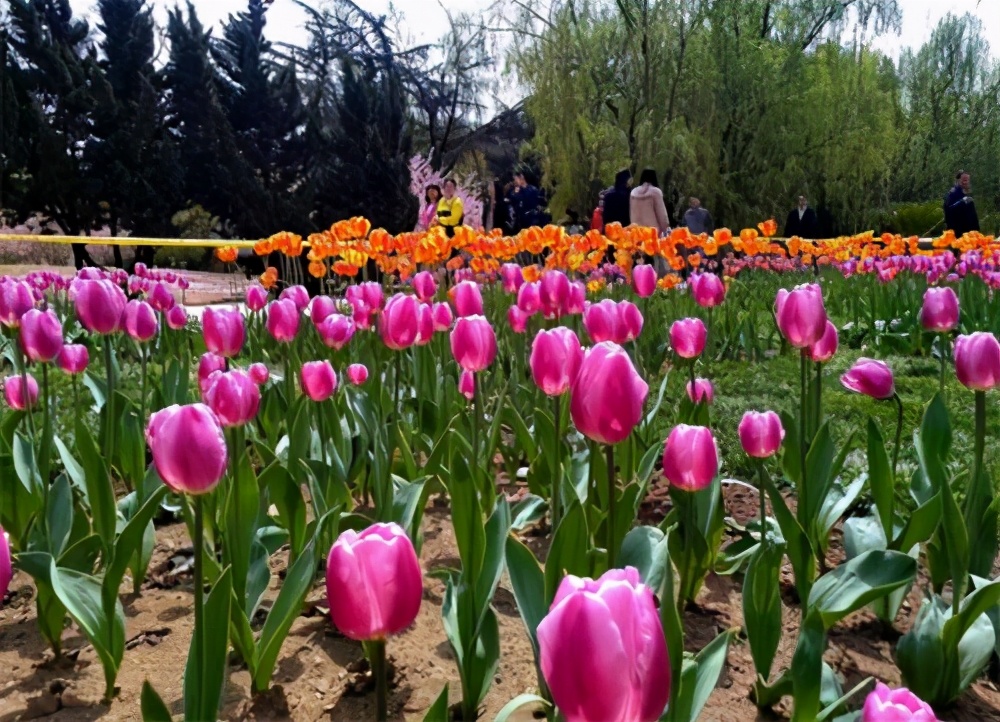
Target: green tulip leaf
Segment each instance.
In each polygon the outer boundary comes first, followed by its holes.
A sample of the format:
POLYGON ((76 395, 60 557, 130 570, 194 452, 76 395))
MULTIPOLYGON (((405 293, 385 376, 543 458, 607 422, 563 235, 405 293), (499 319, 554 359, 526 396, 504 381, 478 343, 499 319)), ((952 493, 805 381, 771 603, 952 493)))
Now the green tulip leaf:
MULTIPOLYGON (((514 713, 529 707, 535 710, 545 710, 551 706, 549 702, 540 696, 526 693, 518 696, 507 703, 500 711, 494 719, 494 722, 507 722, 514 713)), ((427 717, 424 722, 429 722, 427 717)))
POLYGON ((140 705, 142 718, 143 722, 172 722, 172 717, 166 705, 160 696, 151 685, 147 679, 142 686, 140 705))
POLYGON ((231 571, 227 568, 216 582, 205 601, 204 608, 203 629, 195 629, 192 638, 190 651, 184 674, 184 688, 185 720, 215 720, 218 716, 226 676, 232 583, 231 571))
POLYGON ((450 722, 448 702, 449 694, 449 686, 447 682, 441 692, 429 709, 424 718, 423 722, 450 722))
POLYGON ((846 562, 819 579, 812 588, 807 605, 810 614, 817 615, 827 629, 851 613, 896 589, 913 581, 916 574, 916 561, 903 552, 872 550, 846 562))

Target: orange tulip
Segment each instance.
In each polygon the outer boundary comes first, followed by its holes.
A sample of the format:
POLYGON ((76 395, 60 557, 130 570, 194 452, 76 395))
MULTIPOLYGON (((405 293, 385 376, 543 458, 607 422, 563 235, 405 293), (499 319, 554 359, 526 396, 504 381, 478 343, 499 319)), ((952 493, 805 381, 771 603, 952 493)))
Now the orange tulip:
POLYGON ((775 235, 777 231, 777 222, 772 218, 758 224, 758 227, 765 237, 769 238, 775 235))
POLYGON ((216 249, 215 254, 218 259, 224 263, 234 263, 238 256, 238 249, 233 246, 224 246, 216 249))
POLYGON ((324 262, 318 261, 314 261, 309 264, 308 269, 309 274, 316 278, 324 278, 327 274, 327 268, 324 262))

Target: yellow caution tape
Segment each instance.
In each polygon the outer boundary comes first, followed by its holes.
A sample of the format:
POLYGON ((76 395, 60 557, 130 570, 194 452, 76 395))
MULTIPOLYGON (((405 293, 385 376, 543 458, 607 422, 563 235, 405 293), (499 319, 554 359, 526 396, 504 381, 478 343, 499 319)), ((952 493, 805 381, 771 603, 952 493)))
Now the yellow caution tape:
POLYGON ((221 247, 252 248, 258 241, 244 240, 210 239, 179 239, 124 237, 96 237, 76 236, 17 234, 8 235, 0 233, 0 244, 7 241, 44 243, 62 245, 76 244, 97 245, 128 246, 188 247, 195 248, 214 248, 221 247))

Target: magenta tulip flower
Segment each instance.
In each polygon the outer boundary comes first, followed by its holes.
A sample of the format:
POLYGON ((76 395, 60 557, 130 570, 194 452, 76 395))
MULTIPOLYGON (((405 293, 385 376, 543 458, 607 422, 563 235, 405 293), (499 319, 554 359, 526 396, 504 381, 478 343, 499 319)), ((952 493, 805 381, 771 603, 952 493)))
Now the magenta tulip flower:
POLYGON ((895 394, 893 374, 891 370, 884 362, 866 358, 861 358, 854 364, 850 370, 841 376, 842 385, 849 390, 880 400, 892 398, 895 394))
POLYGON ((383 341, 388 348, 395 350, 403 350, 415 344, 419 333, 420 304, 414 296, 403 294, 395 294, 387 302, 380 318, 379 329, 383 341))
POLYGON ((653 295, 656 289, 657 277, 657 273, 653 265, 643 264, 635 267, 632 272, 632 281, 633 289, 640 298, 647 298, 653 295))
POLYGON ((428 271, 422 271, 413 276, 412 285, 418 299, 422 302, 426 302, 434 298, 437 292, 437 285, 432 274, 428 271))
POLYGON ((126 333, 134 340, 140 343, 145 343, 156 337, 159 329, 159 324, 156 313, 150 304, 144 301, 134 299, 127 302, 123 316, 123 323, 126 333))
POLYGON ((367 381, 369 374, 367 367, 363 364, 358 363, 352 364, 347 368, 347 373, 348 379, 352 385, 358 386, 362 385, 367 381))
POLYGON ((419 346, 423 346, 429 344, 433 338, 435 331, 435 327, 433 309, 431 305, 421 303, 418 314, 418 335, 415 344, 419 346))
POLYGON ((267 330, 274 339, 280 343, 291 343, 294 339, 298 332, 300 320, 300 312, 292 298, 284 298, 271 302, 268 307, 266 323, 267 330))
POLYGON ((932 707, 905 688, 891 689, 882 682, 877 682, 875 688, 866 698, 861 715, 861 722, 938 722, 932 707))
POLYGON ((239 354, 242 349, 245 339, 245 327, 243 315, 237 308, 215 309, 209 307, 204 310, 202 319, 203 335, 207 350, 226 358, 231 358, 239 354))
POLYGON ((497 353, 497 345, 494 331, 488 320, 484 316, 475 315, 458 318, 450 335, 450 343, 452 354, 459 366, 464 370, 475 372, 483 371, 491 365, 497 353))
POLYGON ((153 413, 146 430, 146 440, 151 451, 155 468, 166 485, 174 492, 194 495, 210 493, 226 473, 228 454, 223 430, 217 417, 207 405, 197 403, 183 406, 174 405, 153 413))
POLYGON ((744 414, 738 428, 739 437, 744 452, 749 456, 755 458, 769 458, 777 452, 783 441, 785 432, 778 415, 773 411, 760 412, 749 411, 744 414))
POLYGON ((18 376, 9 376, 4 379, 4 394, 7 405, 15 410, 24 411, 33 408, 38 404, 39 388, 34 376, 26 373, 18 376), (24 396, 27 390, 27 397, 24 396))
POLYGON ((970 335, 959 336, 954 343, 954 354, 957 379, 968 388, 978 391, 987 391, 1000 384, 1000 343, 992 333, 978 332, 970 335))
POLYGON ((616 444, 626 439, 641 419, 644 405, 648 391, 648 386, 637 373, 627 353, 619 345, 609 342, 601 342, 587 350, 573 384, 570 409, 574 424, 581 433, 591 439, 606 444, 616 444))
POLYGON ((180 304, 176 304, 166 312, 166 322, 168 327, 173 330, 181 330, 185 328, 188 320, 188 316, 185 308, 180 304))
POLYGON ((15 328, 19 326, 20 320, 27 311, 35 307, 35 298, 30 285, 26 282, 8 278, 0 281, 0 325, 10 328, 15 328))
POLYGON ((619 317, 618 330, 621 335, 619 343, 624 343, 633 341, 638 338, 642 331, 644 319, 640 310, 636 305, 628 301, 620 301, 617 308, 619 317))
POLYGON ((651 589, 641 583, 638 571, 633 566, 622 569, 612 569, 596 580, 568 575, 561 582, 549 612, 538 625, 539 662, 543 676, 562 717, 568 722, 653 722, 662 716, 670 695, 670 663, 659 616, 651 589))
POLYGON ((306 309, 309 305, 310 301, 309 293, 305 287, 300 285, 294 285, 285 288, 279 295, 279 299, 287 299, 292 301, 297 309, 300 313, 306 309))
POLYGON ((504 263, 500 269, 500 274, 503 288, 506 293, 512 294, 516 294, 521 286, 524 282, 523 273, 521 267, 514 263, 504 263))
POLYGON ((520 310, 529 316, 533 315, 541 309, 541 296, 540 283, 536 281, 537 282, 525 283, 518 289, 517 296, 517 305, 520 310))
POLYGON ((474 281, 469 280, 463 281, 455 285, 452 290, 456 316, 461 317, 483 315, 483 303, 479 285, 474 281))
POLYGON ((258 312, 264 309, 267 304, 268 292, 260 283, 254 283, 247 287, 245 298, 246 306, 253 312, 258 312))
POLYGON ((199 388, 202 395, 207 391, 209 384, 209 380, 213 373, 226 370, 226 360, 220 356, 211 352, 207 352, 199 358, 198 372, 199 388))
POLYGON ((558 318, 564 312, 570 293, 570 282, 566 274, 558 270, 548 270, 543 273, 540 283, 540 292, 541 310, 545 318, 558 318))
POLYGON ((434 328, 435 332, 441 332, 448 331, 451 327, 454 317, 450 305, 444 302, 438 302, 433 304, 432 313, 434 328))
POLYGON ((253 382, 259 386, 267 383, 270 376, 269 368, 264 364, 259 362, 251 364, 247 370, 249 376, 253 382))
POLYGON ((592 342, 596 344, 607 341, 619 343, 625 334, 618 328, 621 321, 618 305, 612 299, 605 299, 597 303, 591 304, 585 309, 583 316, 584 326, 592 342))
POLYGON ((583 351, 576 335, 570 328, 559 327, 551 330, 543 330, 538 333, 533 341, 529 364, 535 384, 548 396, 559 396, 565 393, 571 388, 583 359, 583 351))
POLYGON ((475 392, 475 375, 472 371, 462 370, 459 377, 458 384, 458 389, 460 394, 470 401, 474 400, 475 392))
POLYGON ((720 277, 712 273, 700 273, 692 276, 688 282, 695 302, 702 307, 709 308, 721 305, 725 298, 726 292, 725 285, 720 277))
POLYGON ((83 373, 86 369, 89 363, 89 352, 86 346, 79 344, 67 344, 62 347, 56 360, 57 364, 62 371, 70 375, 77 375, 83 373))
POLYGON ((248 373, 240 370, 226 372, 216 372, 210 377, 208 388, 204 395, 204 401, 215 414, 224 427, 235 427, 245 425, 255 417, 258 411, 261 397, 258 386, 248 373))
POLYGON ((715 440, 710 429, 706 427, 681 424, 672 430, 666 442, 663 457, 663 465, 664 475, 671 484, 685 491, 696 492, 710 485, 718 472, 718 452, 715 440))
POLYGON ((336 301, 332 298, 325 295, 321 295, 312 299, 309 306, 310 321, 318 328, 321 323, 337 311, 336 301))
POLYGON ((586 306, 586 286, 580 281, 573 281, 570 286, 570 290, 563 313, 565 315, 579 315, 583 314, 586 306))
POLYGON ((50 309, 44 311, 32 308, 25 312, 20 321, 19 339, 21 348, 30 361, 44 363, 51 362, 58 356, 64 345, 62 325, 57 315, 50 309))
POLYGON ((161 282, 154 284, 150 292, 148 300, 151 306, 158 312, 165 313, 172 309, 176 304, 176 300, 173 294, 167 285, 161 282))
POLYGON ((357 288, 359 288, 362 298, 367 306, 374 311, 381 309, 385 302, 383 287, 378 283, 373 281, 369 281, 358 284, 357 288))
POLYGON ((686 359, 695 359, 703 353, 707 339, 707 329, 700 318, 686 318, 675 321, 671 326, 669 332, 671 346, 679 357, 686 359))
POLYGON ((319 334, 322 341, 326 346, 339 350, 346 346, 350 341, 355 333, 356 327, 354 320, 338 313, 333 313, 321 322, 317 328, 319 334))
POLYGON ((959 300, 954 290, 949 287, 933 287, 927 289, 924 295, 920 318, 921 324, 926 330, 941 333, 946 333, 955 329, 959 321, 959 300))
POLYGON ((708 379, 700 378, 696 378, 693 382, 689 381, 686 386, 686 391, 689 398, 694 404, 703 403, 710 405, 714 402, 714 390, 712 384, 708 379))
POLYGON ((813 344, 807 349, 807 354, 812 362, 825 363, 832 359, 837 351, 839 343, 839 338, 837 328, 831 321, 827 321, 824 333, 820 340, 813 344))
POLYGON ((337 379, 335 371, 329 361, 324 360, 304 363, 301 370, 301 384, 303 391, 312 401, 321 402, 332 396, 337 386, 337 379))
POLYGON ((820 287, 816 284, 804 284, 796 287, 790 292, 785 289, 779 289, 776 300, 776 315, 778 327, 782 334, 793 347, 807 349, 822 338, 826 330, 827 317, 820 287))
POLYGON ((0 526, 0 603, 4 598, 8 590, 11 581, 13 577, 12 558, 6 532, 0 526))
POLYGON ((376 523, 360 533, 353 530, 344 531, 331 548, 327 562, 326 581, 327 599, 333 623, 346 637, 360 641, 384 641, 388 636, 401 633, 413 623, 419 611, 423 594, 422 574, 416 552, 404 530, 396 523, 376 523))
POLYGON ((517 305, 509 307, 507 315, 508 322, 514 333, 521 334, 525 333, 530 316, 520 309, 517 305))
POLYGON ((109 280, 77 280, 75 284, 74 299, 76 314, 81 324, 90 332, 105 335, 114 333, 120 330, 127 301, 124 291, 120 287, 109 280))

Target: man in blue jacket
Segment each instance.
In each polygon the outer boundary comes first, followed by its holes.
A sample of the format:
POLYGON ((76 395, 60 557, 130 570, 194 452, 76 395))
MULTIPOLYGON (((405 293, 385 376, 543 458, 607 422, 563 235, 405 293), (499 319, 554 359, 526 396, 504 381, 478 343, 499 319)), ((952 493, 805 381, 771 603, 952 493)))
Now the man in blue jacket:
POLYGON ((944 211, 946 227, 954 232, 957 238, 966 233, 980 230, 978 217, 974 202, 970 192, 970 174, 961 170, 956 176, 956 183, 946 197, 944 203, 944 211))

